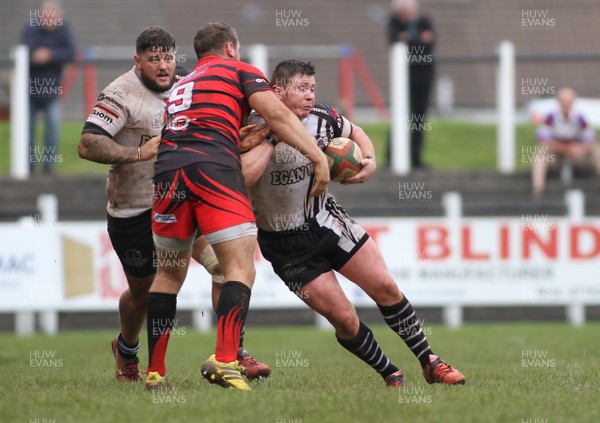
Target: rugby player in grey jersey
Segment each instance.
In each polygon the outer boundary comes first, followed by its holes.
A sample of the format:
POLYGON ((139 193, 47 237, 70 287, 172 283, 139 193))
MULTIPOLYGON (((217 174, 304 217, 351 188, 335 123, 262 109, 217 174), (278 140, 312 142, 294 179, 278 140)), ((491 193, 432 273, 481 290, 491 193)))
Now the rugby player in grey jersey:
MULTIPOLYGON (((355 309, 344 294, 333 271, 337 271, 353 282, 375 301, 389 327, 400 336, 419 361, 427 383, 465 384, 465 377, 432 352, 412 305, 402 293, 388 271, 379 249, 363 228, 359 226, 327 192, 315 197, 309 196, 312 176, 312 164, 298 151, 271 137, 242 156, 242 171, 250 193, 258 228, 258 241, 262 253, 288 288, 313 309, 325 317, 334 327, 338 342, 378 372, 389 387, 399 387, 405 384, 405 376, 384 354, 369 328, 359 319, 355 309)), ((315 104, 315 72, 313 64, 287 59, 277 65, 271 78, 271 84, 275 93, 300 120, 321 148, 325 148, 332 138, 343 136, 355 141, 363 152, 362 170, 345 183, 362 183, 372 175, 376 167, 372 143, 362 129, 339 114, 328 104, 315 104)), ((261 118, 254 114, 249 122, 260 123, 261 118)))

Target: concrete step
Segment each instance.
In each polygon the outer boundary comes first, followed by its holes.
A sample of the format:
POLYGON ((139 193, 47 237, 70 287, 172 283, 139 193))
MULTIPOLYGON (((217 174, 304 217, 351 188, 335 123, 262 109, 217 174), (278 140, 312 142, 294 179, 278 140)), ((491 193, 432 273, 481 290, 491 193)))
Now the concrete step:
MULTIPOLYGON (((468 216, 519 216, 527 213, 560 216, 566 214, 565 193, 568 189, 581 189, 586 195, 586 215, 600 215, 600 185, 597 178, 575 178, 567 187, 556 177, 549 178, 546 193, 541 201, 530 200, 530 172, 518 172, 508 175, 501 175, 493 171, 442 171, 414 172, 404 178, 381 169, 368 183, 355 185, 330 184, 330 191, 352 216, 421 216, 426 217, 443 216, 442 195, 451 191, 460 192, 463 197, 463 213, 468 216)), ((104 220, 106 213, 105 177, 75 176, 61 176, 51 177, 36 176, 27 181, 15 181, 8 178, 0 179, 0 221, 12 221, 23 215, 27 216, 37 213, 37 197, 42 194, 55 194, 59 200, 59 220, 104 220)))

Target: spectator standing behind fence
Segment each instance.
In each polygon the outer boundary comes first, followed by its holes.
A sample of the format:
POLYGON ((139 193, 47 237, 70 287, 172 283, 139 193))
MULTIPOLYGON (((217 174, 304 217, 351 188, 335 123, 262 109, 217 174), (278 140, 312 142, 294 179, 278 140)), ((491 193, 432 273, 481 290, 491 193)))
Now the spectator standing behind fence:
POLYGON ((573 107, 577 95, 573 89, 565 87, 559 90, 556 96, 558 103, 558 108, 548 114, 538 127, 536 136, 538 144, 534 153, 532 171, 532 199, 540 199, 544 193, 546 175, 548 167, 560 167, 573 165, 578 170, 587 171, 591 170, 600 176, 600 149, 596 142, 595 132, 584 115, 573 107))
POLYGON ((22 32, 22 43, 29 47, 30 61, 30 82, 29 86, 30 104, 29 150, 30 169, 33 173, 37 165, 43 165, 45 174, 54 174, 55 165, 62 159, 57 152, 59 136, 60 112, 60 105, 59 100, 62 93, 61 79, 64 65, 74 59, 75 51, 75 43, 70 28, 63 18, 61 10, 57 2, 45 1, 38 10, 31 10, 29 19, 22 32), (42 147, 36 147, 36 118, 38 112, 42 112, 44 116, 45 128, 44 139, 42 147))
MULTIPOLYGON (((411 166, 416 169, 425 167, 422 158, 422 149, 424 141, 424 133, 426 128, 425 119, 431 88, 434 77, 433 49, 435 40, 435 35, 431 18, 419 12, 417 0, 392 0, 392 13, 389 20, 388 29, 388 38, 390 46, 398 42, 406 43, 408 47, 409 65, 409 99, 410 116, 407 120, 411 135, 411 148, 410 152, 411 166)), ((388 158, 392 157, 388 146, 388 158)))

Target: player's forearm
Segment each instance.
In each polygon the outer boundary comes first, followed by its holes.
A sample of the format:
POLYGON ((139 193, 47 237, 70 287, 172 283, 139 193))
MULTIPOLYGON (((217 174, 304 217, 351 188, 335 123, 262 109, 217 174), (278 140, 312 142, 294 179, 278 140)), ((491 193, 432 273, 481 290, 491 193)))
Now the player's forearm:
POLYGON ((353 129, 350 138, 357 143, 361 151, 363 158, 371 157, 375 157, 374 147, 370 139, 366 133, 358 126, 353 124, 352 127, 353 129))
POLYGON ((250 186, 254 185, 264 172, 270 160, 273 153, 273 146, 267 142, 263 142, 245 153, 241 154, 242 164, 242 172, 244 177, 245 185, 250 186))
POLYGON ((91 161, 104 164, 115 164, 132 163, 139 160, 138 151, 137 147, 127 147, 120 145, 107 136, 94 134, 82 134, 78 146, 78 153, 81 158, 91 161))

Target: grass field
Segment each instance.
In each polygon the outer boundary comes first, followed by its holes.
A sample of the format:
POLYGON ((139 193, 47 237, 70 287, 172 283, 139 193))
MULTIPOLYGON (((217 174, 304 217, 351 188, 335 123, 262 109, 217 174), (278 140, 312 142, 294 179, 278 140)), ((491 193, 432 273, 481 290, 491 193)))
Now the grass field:
MULTIPOLYGON (((496 324, 492 325, 468 325, 458 330, 434 326, 426 328, 433 349, 462 371, 469 381, 463 386, 427 385, 417 363, 397 336, 384 326, 375 326, 373 330, 387 354, 406 373, 408 385, 400 390, 386 388, 381 378, 368 367, 338 345, 332 332, 308 328, 249 328, 246 347, 257 357, 271 365, 273 374, 271 378, 253 383, 253 392, 233 391, 210 385, 199 376, 200 363, 210 354, 214 343, 214 333, 202 334, 184 329, 171 339, 167 362, 172 391, 155 395, 144 390, 142 384, 120 384, 113 380, 113 361, 108 345, 113 333, 104 331, 66 332, 55 337, 41 336, 18 338, 8 334, 0 334, 0 422, 130 422, 147 421, 174 422, 373 422, 397 421, 408 422, 578 422, 597 422, 600 415, 599 353, 600 325, 591 324, 575 329, 562 324, 496 324)), ((145 367, 147 355, 143 338, 141 360, 145 367)))
MULTIPOLYGON (((439 169, 496 169, 496 125, 463 123, 445 120, 432 120, 426 135, 426 141, 424 149, 424 160, 433 167, 439 169)), ((93 174, 104 175, 107 171, 107 166, 80 159, 77 154, 77 146, 82 126, 82 122, 67 122, 62 125, 61 140, 58 153, 63 160, 57 167, 59 174, 93 174)), ((361 125, 371 138, 375 146, 379 165, 384 165, 388 134, 388 125, 384 123, 370 123, 361 125)), ((534 146, 534 127, 530 125, 519 125, 517 129, 516 163, 519 168, 528 168, 530 164, 525 164, 521 159, 521 146, 534 146)), ((0 126, 0 175, 9 173, 10 153, 10 132, 8 123, 2 122, 0 126)))

